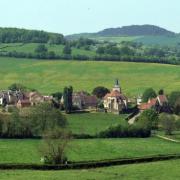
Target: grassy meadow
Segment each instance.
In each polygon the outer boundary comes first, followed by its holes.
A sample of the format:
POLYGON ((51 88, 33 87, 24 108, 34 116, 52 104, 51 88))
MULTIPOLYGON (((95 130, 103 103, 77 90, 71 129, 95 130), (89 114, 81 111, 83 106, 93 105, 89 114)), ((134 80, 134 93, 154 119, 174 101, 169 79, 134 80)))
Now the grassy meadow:
POLYGON ((118 166, 114 166, 110 167, 93 169, 84 170, 79 170, 57 171, 41 171, 19 170, 15 170, 17 171, 11 170, 10 171, 4 170, 0 170, 1 178, 1 180, 25 180, 23 179, 30 180, 32 179, 37 180, 47 180, 51 179, 56 180, 60 179, 69 180, 115 180, 119 179, 124 180, 151 180, 149 179, 158 180, 179 180, 180 178, 180 173, 179 168, 180 164, 180 160, 172 160, 170 161, 165 161, 149 163, 128 165, 118 166))
MULTIPOLYGON (((85 139, 73 140, 71 143, 67 153, 68 159, 72 161, 81 161, 96 160, 109 159, 120 158, 141 157, 153 155, 157 155, 161 154, 162 155, 180 153, 180 145, 177 143, 167 141, 156 138, 145 138, 147 139, 139 138, 123 138, 121 139, 89 139, 83 140, 85 139)), ((38 140, 26 139, 22 140, 14 139, 0 139, 0 163, 32 163, 39 164, 41 155, 40 155, 39 151, 42 141, 43 140, 38 140)))
POLYGON ((119 78, 124 94, 131 96, 141 94, 146 88, 151 87, 157 90, 164 87, 166 94, 174 90, 179 90, 180 84, 180 70, 179 66, 171 65, 153 64, 139 63, 117 62, 113 62, 75 61, 53 61, 32 60, 26 59, 4 58, 0 57, 0 89, 7 89, 7 87, 13 83, 21 83, 30 88, 36 89, 45 94, 50 94, 50 93, 63 90, 64 86, 72 85, 75 91, 82 90, 92 92, 93 88, 97 86, 105 86, 111 89, 114 84, 114 79, 119 78))
POLYGON ((95 135, 100 132, 108 128, 108 127, 117 125, 125 122, 124 118, 125 120, 126 115, 122 115, 118 116, 113 114, 97 113, 83 113, 79 114, 72 114, 66 115, 66 117, 68 121, 68 127, 72 132, 74 134, 84 134, 95 135))
MULTIPOLYGON (((0 44, 0 51, 2 51, 13 52, 13 51, 25 53, 34 53, 36 48, 39 44, 37 43, 29 43, 25 44, 21 43, 10 43, 6 44, 2 43, 4 44, 0 44)), ((86 55, 90 57, 95 55, 97 53, 94 51, 90 50, 86 50, 74 48, 72 48, 72 55, 86 55)), ((63 51, 64 45, 55 45, 45 44, 45 45, 48 49, 48 51, 53 51, 58 55, 63 55, 63 51)))

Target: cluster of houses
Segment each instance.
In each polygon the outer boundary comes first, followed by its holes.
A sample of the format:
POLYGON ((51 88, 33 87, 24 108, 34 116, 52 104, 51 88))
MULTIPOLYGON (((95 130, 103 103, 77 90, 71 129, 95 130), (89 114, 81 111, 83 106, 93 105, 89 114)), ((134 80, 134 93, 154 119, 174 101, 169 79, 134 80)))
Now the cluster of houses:
POLYGON ((166 96, 167 95, 159 95, 155 98, 152 98, 147 101, 149 102, 144 103, 138 102, 138 107, 140 111, 143 111, 149 109, 154 108, 159 112, 170 112, 170 110, 168 104, 168 100, 166 96))
MULTIPOLYGON (((155 98, 149 99, 150 100, 146 103, 142 103, 142 99, 138 98, 133 100, 126 97, 123 93, 120 85, 118 79, 117 81, 116 79, 115 84, 110 93, 107 93, 102 100, 98 100, 96 96, 88 94, 88 93, 83 91, 77 92, 72 93, 72 98, 73 106, 80 110, 87 109, 97 109, 99 103, 101 102, 104 106, 105 111, 117 114, 121 113, 123 111, 128 109, 128 104, 132 103, 136 104, 140 111, 142 111, 155 107, 160 111, 162 111, 167 110, 168 98, 164 95, 159 95, 155 98)), ((1 91, 0 94, 0 105, 4 105, 7 107, 11 106, 15 106, 18 108, 22 108, 36 105, 37 104, 53 100, 53 96, 44 96, 38 92, 26 92, 26 93, 19 91, 14 91, 9 90, 5 91, 1 91)), ((62 97, 59 103, 62 104, 64 103, 63 97, 62 97)))
POLYGON ((1 91, 0 94, 0 105, 4 106, 8 109, 10 107, 12 107, 17 106, 15 107, 20 108, 29 107, 46 101, 50 101, 52 98, 52 96, 44 96, 42 95, 38 92, 25 92, 25 93, 21 91, 15 91, 8 90, 4 91, 1 91))

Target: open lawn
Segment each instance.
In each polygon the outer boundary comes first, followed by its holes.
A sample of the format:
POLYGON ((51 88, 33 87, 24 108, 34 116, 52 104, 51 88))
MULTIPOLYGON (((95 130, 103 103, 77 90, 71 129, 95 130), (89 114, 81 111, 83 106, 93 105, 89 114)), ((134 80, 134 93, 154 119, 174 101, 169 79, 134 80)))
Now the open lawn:
POLYGON ((84 170, 78 170, 56 171, 44 171, 12 170, 8 171, 2 170, 0 170, 1 178, 1 180, 25 180, 23 179, 30 180, 47 180, 51 179, 56 180, 60 179, 67 180, 121 180, 156 180, 179 180, 180 178, 180 173, 179 169, 180 165, 180 160, 173 160, 169 161, 165 161, 149 163, 139 164, 127 165, 119 166, 115 166, 103 168, 84 170))
POLYGON ((68 126, 70 130, 71 130, 73 134, 87 134, 94 135, 108 128, 108 127, 117 125, 125 122, 124 118, 125 120, 126 115, 120 115, 120 116, 112 114, 98 113, 82 113, 80 114, 74 114, 66 115, 68 122, 68 126))
POLYGON ((93 88, 97 86, 105 86, 111 89, 114 84, 114 79, 119 78, 122 88, 123 92, 127 95, 137 95, 142 93, 146 88, 151 87, 157 90, 163 88, 167 94, 168 93, 174 90, 179 90, 180 84, 180 67, 173 65, 151 64, 139 63, 117 62, 99 62, 89 61, 85 62, 77 61, 53 61, 31 60, 26 59, 4 58, 0 57, 0 89, 5 89, 14 82, 21 83, 30 88, 36 89, 45 94, 47 94, 58 91, 62 91, 64 87, 68 85, 73 85, 74 91, 83 90, 90 92, 92 92, 93 88))
MULTIPOLYGON (((70 148, 67 153, 69 160, 74 161, 102 160, 103 159, 125 158, 134 157, 142 157, 152 155, 156 155, 163 154, 161 155, 180 153, 180 144, 163 140, 156 138, 149 138, 143 139, 139 138, 124 138, 120 139, 87 139, 75 140, 71 142, 70 148)), ((41 144, 41 140, 4 140, 0 139, 0 163, 40 163, 40 159, 39 148, 41 144)))

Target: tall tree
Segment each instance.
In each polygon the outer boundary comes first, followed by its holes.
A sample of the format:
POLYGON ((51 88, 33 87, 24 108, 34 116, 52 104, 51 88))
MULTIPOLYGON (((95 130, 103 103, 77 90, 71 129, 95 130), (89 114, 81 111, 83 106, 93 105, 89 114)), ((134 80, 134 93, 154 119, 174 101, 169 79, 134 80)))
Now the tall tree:
POLYGON ((71 113, 72 109, 72 105, 73 107, 72 102, 72 98, 73 90, 72 86, 68 87, 65 87, 64 89, 63 98, 64 102, 64 106, 66 113, 71 113))
POLYGON ((96 96, 96 97, 101 99, 102 98, 108 93, 110 92, 109 89, 105 88, 107 87, 97 86, 99 87, 94 88, 93 92, 91 93, 96 96))

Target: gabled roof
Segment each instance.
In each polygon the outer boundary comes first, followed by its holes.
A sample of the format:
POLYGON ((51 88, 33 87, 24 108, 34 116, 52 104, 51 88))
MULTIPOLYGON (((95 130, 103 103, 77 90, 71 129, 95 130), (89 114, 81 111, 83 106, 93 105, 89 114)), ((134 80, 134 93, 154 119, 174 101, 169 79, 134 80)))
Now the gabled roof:
POLYGON ((158 101, 159 103, 162 107, 163 103, 168 102, 167 97, 164 95, 159 95, 155 98, 149 99, 150 100, 146 103, 142 103, 142 104, 138 106, 140 110, 145 110, 149 109, 154 106, 155 106, 158 101))
POLYGON ((123 100, 127 100, 127 98, 122 94, 118 91, 116 90, 112 90, 111 93, 105 94, 107 95, 103 98, 106 99, 109 97, 112 97, 119 98, 123 100))
POLYGON ((87 104, 97 104, 98 102, 97 98, 95 97, 97 96, 85 96, 84 99, 84 103, 87 104))

